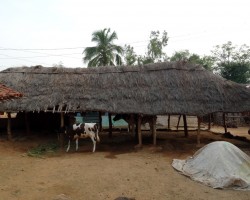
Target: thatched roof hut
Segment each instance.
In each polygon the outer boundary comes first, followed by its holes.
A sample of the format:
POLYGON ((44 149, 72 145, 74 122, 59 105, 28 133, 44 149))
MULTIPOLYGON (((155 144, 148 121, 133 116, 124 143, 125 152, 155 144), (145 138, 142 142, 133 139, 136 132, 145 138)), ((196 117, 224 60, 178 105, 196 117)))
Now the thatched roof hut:
POLYGON ((0 105, 0 111, 52 111, 56 112, 95 111, 102 111, 114 113, 133 113, 154 115, 163 114, 181 114, 202 116, 211 113, 220 111, 225 112, 235 112, 250 111, 250 90, 239 84, 224 79, 210 72, 199 66, 184 62, 172 63, 167 62, 140 66, 106 67, 90 68, 48 68, 40 66, 28 67, 10 68, 0 72, 0 78, 1 82, 23 93, 25 97, 12 102, 6 102, 0 105))
POLYGON ((0 84, 0 102, 7 100, 9 100, 22 97, 22 94, 18 92, 13 90, 14 89, 9 88, 4 85, 0 84))

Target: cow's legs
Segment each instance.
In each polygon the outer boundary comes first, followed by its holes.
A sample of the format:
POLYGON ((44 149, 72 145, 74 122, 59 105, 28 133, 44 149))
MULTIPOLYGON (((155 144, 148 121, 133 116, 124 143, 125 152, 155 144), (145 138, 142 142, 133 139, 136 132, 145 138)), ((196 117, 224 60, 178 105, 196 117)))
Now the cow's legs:
POLYGON ((91 152, 95 152, 96 146, 96 142, 94 138, 94 136, 92 136, 90 137, 93 143, 93 151, 91 152))
POLYGON ((70 148, 70 139, 68 142, 68 146, 66 152, 68 152, 70 148))
POLYGON ((78 139, 76 139, 76 152, 78 149, 78 139))

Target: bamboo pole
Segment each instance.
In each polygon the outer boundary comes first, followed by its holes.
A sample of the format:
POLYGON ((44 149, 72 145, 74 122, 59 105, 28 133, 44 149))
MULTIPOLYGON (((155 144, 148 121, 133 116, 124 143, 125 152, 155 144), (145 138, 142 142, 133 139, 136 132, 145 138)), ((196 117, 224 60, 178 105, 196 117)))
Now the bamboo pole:
POLYGON ((140 115, 138 115, 137 128, 138 126, 138 147, 142 147, 142 135, 141 128, 142 116, 140 115))
POLYGON ((7 114, 8 118, 7 123, 7 130, 8 140, 12 140, 12 136, 11 125, 11 113, 8 112, 7 114))
POLYGON ((111 113, 108 114, 109 122, 109 138, 112 138, 112 122, 111 113))

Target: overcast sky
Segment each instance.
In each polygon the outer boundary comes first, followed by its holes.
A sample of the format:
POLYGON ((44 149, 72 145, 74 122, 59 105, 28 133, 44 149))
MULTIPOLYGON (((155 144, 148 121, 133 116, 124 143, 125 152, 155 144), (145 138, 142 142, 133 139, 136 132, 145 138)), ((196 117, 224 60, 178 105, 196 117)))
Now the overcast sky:
POLYGON ((118 37, 116 44, 122 45, 129 44, 135 48, 136 53, 142 55, 145 53, 151 30, 168 31, 169 43, 165 50, 170 57, 174 51, 187 49, 192 53, 196 53, 200 55, 209 55, 214 46, 226 43, 228 41, 232 41, 234 45, 250 44, 250 0, 132 0, 0 0, 0 70, 10 67, 41 65, 50 67, 54 64, 62 63, 65 67, 87 67, 82 61, 82 54, 84 47, 95 45, 91 41, 91 35, 94 31, 109 28, 117 33, 118 37))

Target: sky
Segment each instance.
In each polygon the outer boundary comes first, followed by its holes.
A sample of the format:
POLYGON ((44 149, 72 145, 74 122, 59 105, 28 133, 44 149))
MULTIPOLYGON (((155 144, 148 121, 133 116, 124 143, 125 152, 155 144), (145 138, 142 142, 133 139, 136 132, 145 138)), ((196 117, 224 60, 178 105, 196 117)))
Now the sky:
POLYGON ((235 45, 239 46, 245 44, 250 46, 250 0, 244 0, 142 0, 27 0, 0 0, 0 70, 12 67, 30 66, 39 65, 50 67, 56 64, 62 64, 66 67, 85 67, 88 65, 82 61, 84 47, 94 46, 95 44, 91 42, 91 36, 94 31, 101 30, 105 28, 109 28, 117 33, 118 39, 114 43, 122 46, 128 44, 134 47, 135 51, 138 55, 144 55, 146 51, 151 31, 159 30, 161 33, 165 30, 168 34, 169 38, 168 44, 164 50, 170 57, 175 51, 188 50, 192 53, 196 53, 200 55, 209 55, 211 51, 216 45, 220 45, 230 41, 235 45))

